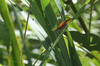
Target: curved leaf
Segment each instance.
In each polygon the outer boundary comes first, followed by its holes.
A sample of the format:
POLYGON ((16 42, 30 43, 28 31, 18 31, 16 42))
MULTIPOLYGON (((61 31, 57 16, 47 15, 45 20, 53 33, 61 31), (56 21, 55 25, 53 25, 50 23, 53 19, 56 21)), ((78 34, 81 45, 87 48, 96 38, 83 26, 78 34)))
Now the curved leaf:
POLYGON ((82 34, 78 32, 74 31, 69 32, 71 33, 73 40, 74 40, 80 44, 83 44, 81 45, 90 51, 95 50, 96 50, 100 51, 100 37, 97 36, 97 35, 89 33, 90 34, 82 34), (90 42, 89 40, 90 37, 90 42))

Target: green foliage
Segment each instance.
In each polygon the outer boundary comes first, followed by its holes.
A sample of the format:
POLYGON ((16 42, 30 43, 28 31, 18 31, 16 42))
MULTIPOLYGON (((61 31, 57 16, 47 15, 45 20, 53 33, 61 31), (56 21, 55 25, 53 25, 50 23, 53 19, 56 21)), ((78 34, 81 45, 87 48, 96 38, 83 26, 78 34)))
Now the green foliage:
POLYGON ((4 22, 0 21, 0 36, 1 34, 0 39, 2 39, 7 48, 8 54, 9 52, 10 41, 10 37, 9 32, 7 27, 6 29, 6 26, 4 22), (5 39, 5 37, 6 37, 6 38, 5 39))
POLYGON ((100 40, 99 42, 100 38, 100 37, 99 37, 96 35, 88 33, 90 34, 82 34, 78 32, 72 31, 71 30, 71 34, 73 39, 74 40, 86 48, 90 51, 91 51, 95 50, 100 51, 99 45, 100 47, 100 40), (77 35, 78 35, 78 36, 77 37, 77 35))
POLYGON ((5 49, 0 47, 0 59, 3 61, 0 61, 1 66, 3 65, 8 66, 6 65, 13 66, 32 66, 32 63, 34 63, 33 66, 34 66, 38 63, 39 66, 49 66, 46 64, 49 64, 57 66, 91 66, 93 65, 100 66, 100 47, 99 49, 100 43, 100 32, 95 30, 100 28, 99 20, 99 8, 97 8, 99 3, 99 0, 97 1, 92 0, 80 1, 78 0, 77 3, 74 4, 72 0, 66 0, 68 1, 62 0, 33 0, 31 5, 30 14, 28 22, 28 26, 26 35, 25 39, 25 43, 23 44, 23 32, 26 25, 25 24, 27 20, 28 13, 26 9, 28 9, 30 4, 30 0, 20 0, 23 2, 17 1, 19 0, 14 0, 14 2, 10 1, 10 6, 5 0, 0 0, 0 10, 1 14, 0 21, 0 45, 3 46, 5 45, 8 53, 5 56, 4 52, 6 53, 5 49), (72 18, 72 20, 68 23, 66 27, 60 31, 56 31, 53 29, 56 29, 59 24, 59 19, 62 23, 63 22, 69 18, 72 18), (24 64, 23 60, 27 59, 28 63, 24 64), (20 50, 20 48, 24 45, 24 49, 20 50), (59 17, 56 15, 61 15, 61 18, 57 19, 59 17), (81 49, 83 51, 78 51, 77 49, 81 49), (22 58, 21 57, 21 53, 23 53, 22 58), (19 63, 20 59, 21 59, 21 63, 19 63), (12 18, 10 18, 10 13, 11 15, 12 18), (18 29, 19 33, 16 32, 18 29), (8 9, 7 5, 7 3, 9 7, 8 9), (95 11, 96 15, 94 13, 95 11), (77 47, 77 48, 75 47, 76 45, 77 47), (88 15, 90 16, 85 16, 88 15), (13 11, 13 15, 12 13, 13 11), (74 15, 73 13, 74 11, 74 15), (76 43, 77 41, 77 45, 76 43), (8 63, 7 61, 8 59, 8 63))

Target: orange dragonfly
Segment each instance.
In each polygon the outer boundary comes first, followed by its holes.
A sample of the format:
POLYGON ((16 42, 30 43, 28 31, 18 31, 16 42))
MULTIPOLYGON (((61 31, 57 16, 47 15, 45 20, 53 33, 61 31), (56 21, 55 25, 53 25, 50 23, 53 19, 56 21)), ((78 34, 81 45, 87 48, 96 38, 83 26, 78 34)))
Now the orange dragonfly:
POLYGON ((70 18, 68 19, 62 23, 61 21, 59 25, 55 30, 55 31, 59 31, 64 28, 65 28, 72 18, 70 18))

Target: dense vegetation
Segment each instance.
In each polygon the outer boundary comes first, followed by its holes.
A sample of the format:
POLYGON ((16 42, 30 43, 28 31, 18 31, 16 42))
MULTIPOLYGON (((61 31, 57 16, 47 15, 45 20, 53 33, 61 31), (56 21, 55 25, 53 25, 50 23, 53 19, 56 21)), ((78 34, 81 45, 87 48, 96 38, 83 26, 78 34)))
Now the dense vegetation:
POLYGON ((12 0, 14 1, 8 0, 0 0, 0 16, 1 14, 0 21, 0 66, 47 66, 100 66, 100 25, 100 10, 99 6, 100 2, 99 0, 78 0, 74 3, 75 0, 74 1, 68 0, 67 1, 63 0, 12 0), (62 30, 54 30, 59 26, 59 22, 63 22, 62 23, 68 19, 71 18, 73 18, 69 22, 66 27, 62 26, 60 26, 60 29, 62 30), (30 1, 31 3, 31 9, 30 6, 30 1), (28 25, 26 25, 27 23, 28 20, 28 25), (25 31, 26 29, 26 33, 25 35, 25 31), (29 18, 28 16, 29 13, 29 18))

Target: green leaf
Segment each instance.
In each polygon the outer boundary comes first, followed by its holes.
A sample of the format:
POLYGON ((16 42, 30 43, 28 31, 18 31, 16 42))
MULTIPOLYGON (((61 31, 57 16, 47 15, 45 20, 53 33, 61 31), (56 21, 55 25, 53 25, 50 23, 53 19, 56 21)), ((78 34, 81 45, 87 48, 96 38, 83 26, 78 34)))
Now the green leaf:
POLYGON ((4 44, 5 45, 6 45, 8 53, 9 53, 10 40, 10 35, 8 30, 5 24, 5 23, 0 20, 0 38, 3 40, 4 44))
POLYGON ((81 33, 82 32, 79 26, 74 22, 73 22, 68 26, 75 29, 81 33))
POLYGON ((98 61, 98 60, 94 58, 93 60, 96 66, 100 66, 100 61, 98 61))
POLYGON ((12 53, 11 51, 10 55, 8 59, 9 63, 10 66, 24 66, 23 62, 23 58, 21 61, 21 63, 17 63, 19 62, 20 62, 20 58, 21 54, 19 43, 18 44, 17 37, 15 35, 13 23, 12 23, 11 19, 7 5, 6 1, 4 0, 0 0, 0 7, 1 15, 5 23, 8 28, 10 35, 11 39, 12 53), (15 61, 16 63, 14 63, 15 61), (14 61, 14 62, 13 63, 13 61, 14 61))
POLYGON ((97 35, 89 33, 90 34, 82 34, 78 32, 74 31, 69 32, 71 33, 73 40, 74 40, 80 44, 83 44, 81 45, 90 51, 96 50, 100 51, 100 37, 97 36, 97 35), (90 40, 89 42, 89 38, 90 36, 90 40))
MULTIPOLYGON (((63 37, 61 36, 58 39, 59 33, 56 32, 56 31, 54 31, 54 34, 56 36, 57 39, 55 39, 53 41, 54 42, 54 45, 52 47, 56 45, 56 46, 59 46, 60 49, 62 53, 62 55, 61 56, 59 55, 59 59, 61 57, 62 59, 65 59, 63 61, 65 61, 62 63, 61 64, 63 64, 64 63, 64 65, 70 65, 70 61, 68 60, 69 59, 68 52, 67 52, 67 49, 63 37), (56 42, 58 42, 57 44, 56 42), (56 41, 57 40, 57 41, 56 41), (58 41, 59 40, 59 41, 58 41), (61 56, 62 56, 62 57, 61 56)), ((48 0, 41 0, 46 15, 49 22, 49 23, 51 26, 54 27, 55 23, 57 22, 57 18, 56 18, 56 15, 55 15, 51 6, 48 0), (45 2, 47 2, 46 4, 45 2)), ((54 38, 54 36, 51 36, 51 38, 54 38)), ((61 6, 61 5, 60 5, 61 6)), ((62 61, 61 62, 62 62, 62 61)))
POLYGON ((55 14, 56 15, 60 14, 59 13, 59 11, 57 10, 59 10, 54 0, 50 0, 50 3, 55 14))
POLYGON ((80 58, 82 65, 83 66, 91 66, 90 62, 91 63, 93 62, 87 57, 83 57, 85 58, 80 58))
POLYGON ((71 59, 70 58, 72 66, 82 66, 82 65, 77 54, 74 44, 72 38, 72 36, 68 30, 67 28, 66 32, 68 39, 68 44, 70 57, 71 59))

